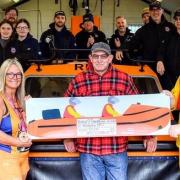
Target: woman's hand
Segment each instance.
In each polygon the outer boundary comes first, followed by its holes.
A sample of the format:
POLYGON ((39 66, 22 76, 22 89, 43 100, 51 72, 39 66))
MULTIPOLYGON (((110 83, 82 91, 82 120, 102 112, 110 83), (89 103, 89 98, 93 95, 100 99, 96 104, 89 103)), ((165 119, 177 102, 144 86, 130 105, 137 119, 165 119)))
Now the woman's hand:
POLYGON ((174 109, 175 105, 175 99, 172 93, 168 90, 164 90, 161 92, 170 97, 170 108, 173 109, 174 109))
POLYGON ((33 97, 30 95, 28 95, 24 97, 24 99, 25 101, 33 97))
POLYGON ((179 134, 180 136, 180 124, 176 124, 178 125, 171 125, 170 129, 169 130, 169 135, 172 137, 177 138, 178 136, 179 134))
POLYGON ((30 147, 32 144, 32 140, 29 138, 26 139, 26 141, 23 141, 19 138, 16 139, 17 143, 16 142, 18 148, 19 147, 30 147))

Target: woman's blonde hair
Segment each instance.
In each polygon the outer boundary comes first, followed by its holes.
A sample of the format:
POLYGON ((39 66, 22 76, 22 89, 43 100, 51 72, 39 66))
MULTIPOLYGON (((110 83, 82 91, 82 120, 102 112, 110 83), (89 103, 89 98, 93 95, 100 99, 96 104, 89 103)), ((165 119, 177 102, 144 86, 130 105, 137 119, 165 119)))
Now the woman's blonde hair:
POLYGON ((22 77, 20 86, 17 88, 16 95, 17 100, 20 102, 23 107, 24 107, 24 103, 25 89, 25 81, 23 69, 20 63, 16 58, 11 58, 13 59, 8 59, 3 62, 0 69, 0 92, 3 92, 4 94, 5 88, 6 78, 6 74, 11 65, 16 65, 18 69, 19 69, 22 74, 22 77))

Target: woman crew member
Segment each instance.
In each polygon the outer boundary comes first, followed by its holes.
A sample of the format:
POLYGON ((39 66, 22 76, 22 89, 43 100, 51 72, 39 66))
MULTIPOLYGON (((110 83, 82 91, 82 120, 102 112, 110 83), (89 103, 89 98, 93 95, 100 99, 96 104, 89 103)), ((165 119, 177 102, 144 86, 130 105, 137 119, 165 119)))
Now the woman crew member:
POLYGON ((7 58, 11 58, 14 57, 15 53, 15 49, 13 43, 12 37, 13 27, 11 23, 7 20, 2 20, 4 21, 0 22, 0 66, 3 62, 3 61, 7 59, 7 58))
POLYGON ((30 33, 30 23, 25 19, 19 19, 17 22, 15 29, 16 29, 17 36, 14 43, 16 51, 16 56, 17 58, 21 63, 24 70, 25 71, 29 66, 31 63, 27 61, 30 60, 37 60, 40 58, 41 54, 38 42, 38 40, 32 37, 32 36, 30 33))

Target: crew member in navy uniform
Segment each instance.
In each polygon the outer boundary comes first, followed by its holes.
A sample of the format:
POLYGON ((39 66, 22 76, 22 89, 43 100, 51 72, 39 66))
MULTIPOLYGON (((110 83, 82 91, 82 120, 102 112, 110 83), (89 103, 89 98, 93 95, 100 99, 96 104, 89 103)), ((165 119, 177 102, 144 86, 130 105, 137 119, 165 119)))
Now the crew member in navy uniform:
POLYGON ((69 51, 57 50, 60 49, 75 49, 75 40, 73 34, 68 30, 67 29, 65 25, 66 21, 66 16, 64 12, 65 11, 57 11, 54 16, 54 22, 49 25, 49 29, 42 33, 40 40, 40 48, 42 53, 42 57, 45 59, 53 59, 56 61, 52 61, 52 63, 57 62, 55 63, 60 63, 64 62, 65 63, 69 61, 67 60, 71 60, 75 59, 75 51, 74 53, 69 51))
POLYGON ((3 20, 0 24, 0 66, 3 62, 3 61, 9 58, 11 58, 15 56, 16 49, 15 48, 13 42, 12 35, 13 31, 13 27, 11 23, 7 20, 3 20))
MULTIPOLYGON (((130 46, 131 50, 137 50, 137 49, 142 53, 138 55, 142 57, 142 60, 147 60, 152 63, 148 63, 148 64, 157 74, 158 75, 163 88, 164 89, 169 89, 169 85, 168 78, 164 61, 163 50, 167 45, 171 37, 175 30, 175 26, 170 22, 168 22, 163 14, 163 10, 159 1, 153 1, 150 5, 149 7, 150 13, 149 23, 146 24, 136 31, 135 35, 132 39, 130 46)), ((146 61, 145 64, 147 64, 146 61)))
POLYGON ((22 66, 24 71, 29 67, 32 62, 33 61, 27 61, 30 60, 36 61, 41 58, 41 52, 39 46, 38 40, 32 37, 32 36, 30 33, 30 23, 25 19, 19 19, 17 23, 15 28, 16 30, 16 37, 14 41, 15 55, 16 57, 20 62, 22 66))
POLYGON ((123 48, 128 50, 128 45, 130 41, 134 35, 127 26, 127 22, 125 18, 123 16, 119 16, 117 17, 116 18, 116 25, 117 29, 116 29, 114 34, 111 37, 110 42, 109 40, 109 44, 111 48, 111 49, 116 50, 113 54, 114 56, 113 63, 118 64, 128 64, 128 65, 132 64, 132 63, 129 58, 130 58, 129 54, 130 53, 126 51, 122 52, 121 49, 123 48))
POLYGON ((180 75, 180 67, 179 69, 180 63, 180 9, 176 10, 173 17, 175 21, 176 30, 171 37, 169 42, 168 43, 167 47, 164 50, 165 61, 164 61, 166 69, 170 82, 170 86, 169 90, 171 90, 174 86, 177 80, 180 75))
POLYGON ((92 46, 94 43, 99 42, 107 42, 105 34, 97 28, 94 24, 94 19, 92 14, 85 14, 83 17, 83 24, 81 25, 82 29, 75 37, 76 41, 77 49, 85 49, 89 50, 89 51, 81 52, 78 53, 78 58, 80 59, 87 60, 88 58, 89 52, 92 46))

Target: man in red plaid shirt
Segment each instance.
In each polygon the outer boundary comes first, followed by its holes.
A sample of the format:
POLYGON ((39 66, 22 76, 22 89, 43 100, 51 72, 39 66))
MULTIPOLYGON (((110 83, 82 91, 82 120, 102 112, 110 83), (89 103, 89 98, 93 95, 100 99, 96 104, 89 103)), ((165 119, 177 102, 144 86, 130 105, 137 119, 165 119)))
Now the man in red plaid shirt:
MULTIPOLYGON (((128 141, 127 137, 104 137, 102 138, 99 137, 95 138, 80 138, 75 141, 71 139, 64 140, 65 149, 69 152, 75 152, 77 149, 80 153, 80 159, 82 174, 84 180, 105 180, 106 177, 109 180, 127 180, 127 165, 128 167, 127 148, 128 141)), ((138 91, 135 86, 131 77, 127 74, 116 69, 112 67, 112 63, 113 55, 112 56, 110 46, 102 42, 94 44, 91 49, 91 53, 89 56, 89 62, 87 71, 81 73, 74 78, 71 82, 65 94, 66 97, 85 96, 102 96, 125 95, 131 95, 138 94, 138 91)), ((157 144, 156 139, 152 137, 149 137, 144 139, 144 145, 147 149, 148 152, 155 152, 157 144)))

